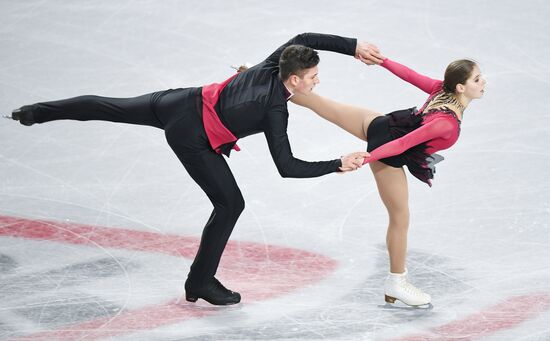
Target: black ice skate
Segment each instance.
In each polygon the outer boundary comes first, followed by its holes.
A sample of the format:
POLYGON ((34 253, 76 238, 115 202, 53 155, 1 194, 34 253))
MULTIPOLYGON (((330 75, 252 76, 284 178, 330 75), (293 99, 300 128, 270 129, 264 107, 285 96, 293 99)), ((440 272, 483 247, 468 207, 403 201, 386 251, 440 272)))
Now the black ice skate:
POLYGON ((31 105, 27 105, 17 109, 13 110, 11 116, 4 116, 7 118, 11 118, 11 119, 19 121, 22 125, 29 126, 30 126, 35 123, 33 111, 33 106, 31 105))
POLYGON ((186 300, 190 302, 196 302, 200 298, 201 298, 213 305, 229 305, 236 304, 240 302, 241 298, 240 294, 232 291, 226 288, 214 277, 208 284, 201 288, 195 289, 189 288, 189 283, 187 282, 185 286, 185 291, 186 300))

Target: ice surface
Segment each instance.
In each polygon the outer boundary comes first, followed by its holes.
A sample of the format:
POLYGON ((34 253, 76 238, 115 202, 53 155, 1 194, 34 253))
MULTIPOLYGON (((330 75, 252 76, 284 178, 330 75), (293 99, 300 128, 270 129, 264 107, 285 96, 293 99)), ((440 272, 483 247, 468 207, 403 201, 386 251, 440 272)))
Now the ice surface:
MULTIPOLYGON (((261 133, 239 141, 242 149, 228 160, 247 203, 232 237, 232 249, 223 258, 219 276, 230 288, 243 292, 243 302, 235 307, 213 307, 203 304, 177 303, 194 249, 212 206, 175 158, 159 129, 102 122, 55 122, 26 128, 8 120, 0 120, 0 250, 0 339, 211 340, 550 340, 550 177, 550 130, 549 126, 550 56, 550 6, 544 1, 292 1, 269 3, 253 1, 88 1, 0 1, 0 112, 7 114, 20 105, 87 94, 128 97, 169 88, 196 86, 226 79, 233 71, 229 65, 258 62, 296 34, 304 32, 333 33, 375 43, 389 57, 437 79, 451 60, 467 57, 477 60, 488 82, 485 99, 473 102, 464 115, 460 140, 453 148, 442 153, 447 159, 439 165, 432 189, 409 176, 411 209, 408 262, 411 281, 432 295, 434 309, 424 310, 384 306, 382 284, 388 268, 384 243, 387 218, 368 167, 350 174, 308 179, 283 179, 278 175, 261 133), (16 225, 10 217, 25 218, 16 225), (56 233, 45 235, 47 225, 56 233)), ((426 95, 380 68, 367 67, 350 57, 321 52, 319 94, 384 112, 422 104, 426 95)), ((290 104, 289 134, 295 156, 307 160, 328 160, 348 152, 364 150, 365 144, 306 110, 290 104)))

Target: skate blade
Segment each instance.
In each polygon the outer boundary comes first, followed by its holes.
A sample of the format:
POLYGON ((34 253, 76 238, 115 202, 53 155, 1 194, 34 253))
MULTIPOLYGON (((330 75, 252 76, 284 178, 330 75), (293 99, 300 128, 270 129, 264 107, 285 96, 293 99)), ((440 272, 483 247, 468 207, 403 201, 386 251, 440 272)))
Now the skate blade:
POLYGON ((398 300, 401 303, 385 303, 385 305, 378 305, 379 308, 381 308, 389 310, 427 310, 425 311, 431 310, 435 307, 430 303, 423 305, 411 306, 413 305, 408 305, 398 300))

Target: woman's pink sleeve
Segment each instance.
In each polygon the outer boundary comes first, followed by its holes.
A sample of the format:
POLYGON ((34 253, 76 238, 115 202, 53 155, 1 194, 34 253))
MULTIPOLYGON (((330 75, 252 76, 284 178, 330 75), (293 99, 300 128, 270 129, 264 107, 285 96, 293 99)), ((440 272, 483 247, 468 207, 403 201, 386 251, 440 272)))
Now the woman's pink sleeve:
POLYGON ((422 75, 407 67, 401 64, 389 59, 385 59, 381 66, 385 68, 400 78, 409 83, 417 87, 423 91, 429 94, 433 93, 436 88, 440 87, 442 82, 439 80, 435 80, 426 76, 422 75))
POLYGON ((438 138, 449 138, 453 132, 455 128, 452 122, 444 118, 437 118, 405 135, 402 137, 389 142, 371 151, 369 157, 365 158, 363 164, 400 154, 417 145, 438 138))

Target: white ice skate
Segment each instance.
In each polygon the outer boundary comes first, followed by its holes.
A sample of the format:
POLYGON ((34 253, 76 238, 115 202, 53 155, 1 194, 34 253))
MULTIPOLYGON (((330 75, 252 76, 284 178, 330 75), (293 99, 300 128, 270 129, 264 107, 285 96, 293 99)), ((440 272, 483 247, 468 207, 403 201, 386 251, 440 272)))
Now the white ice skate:
POLYGON ((388 303, 393 303, 398 300, 410 306, 416 307, 421 306, 430 305, 431 300, 431 296, 425 293, 420 289, 407 282, 407 270, 403 273, 390 273, 385 282, 385 301, 388 303))

